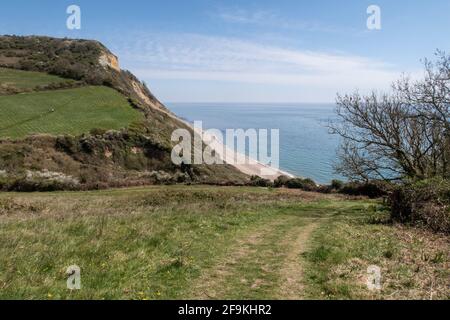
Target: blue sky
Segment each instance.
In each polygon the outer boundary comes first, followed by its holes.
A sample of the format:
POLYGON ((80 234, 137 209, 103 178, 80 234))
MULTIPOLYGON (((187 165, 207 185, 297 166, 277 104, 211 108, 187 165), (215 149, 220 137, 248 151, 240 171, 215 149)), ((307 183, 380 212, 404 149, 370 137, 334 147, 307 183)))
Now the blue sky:
POLYGON ((436 48, 450 51, 450 0, 423 1, 335 0, 303 1, 299 0, 217 1, 195 0, 145 0, 114 1, 16 0, 2 3, 0 14, 0 34, 36 34, 63 37, 99 39, 120 57, 121 67, 128 69, 147 82, 152 91, 165 102, 332 102, 337 92, 380 90, 388 90, 390 82, 404 72, 416 77, 421 75, 421 58, 432 56, 436 48), (82 29, 73 31, 66 28, 66 8, 72 4, 80 5, 82 14, 82 29), (381 8, 381 30, 367 30, 367 7, 374 4, 381 8))

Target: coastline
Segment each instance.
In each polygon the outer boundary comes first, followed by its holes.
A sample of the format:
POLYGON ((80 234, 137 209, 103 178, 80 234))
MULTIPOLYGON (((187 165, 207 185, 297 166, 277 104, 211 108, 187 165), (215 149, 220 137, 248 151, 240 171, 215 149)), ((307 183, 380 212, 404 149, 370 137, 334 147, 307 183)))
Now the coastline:
MULTIPOLYGON (((184 121, 194 124, 205 132, 218 135, 217 139, 236 151, 258 160, 263 163, 278 168, 282 171, 289 173, 300 179, 310 178, 318 184, 324 185, 330 184, 333 179, 345 180, 345 178, 335 172, 336 153, 341 139, 336 135, 330 135, 327 127, 328 121, 335 119, 334 104, 318 105, 302 104, 285 106, 277 103, 261 106, 257 104, 233 103, 207 103, 198 105, 194 103, 170 103, 167 107, 184 121), (258 152, 260 146, 254 151, 248 152, 252 148, 248 139, 256 134, 256 137, 264 138, 265 133, 260 132, 261 128, 267 130, 266 141, 260 141, 252 140, 254 145, 262 144, 267 147, 258 152), (234 145, 231 137, 225 138, 231 134, 246 135, 246 146, 236 147, 237 141, 235 137, 234 145), (276 161, 270 162, 272 144, 278 144, 279 152, 279 165, 276 161), (279 140, 272 142, 272 132, 278 129, 279 140), (246 131, 250 129, 257 132, 246 131), (216 129, 221 131, 216 133, 216 129), (211 131, 207 129, 215 129, 211 131)), ((273 157, 277 157, 277 149, 274 149, 273 157)), ((242 136, 240 139, 242 145, 242 136)))
POLYGON ((201 135, 203 141, 209 145, 223 161, 225 163, 233 166, 241 172, 250 176, 256 176, 273 181, 280 176, 287 176, 291 178, 295 178, 295 176, 287 172, 264 164, 252 158, 233 150, 218 140, 212 135, 205 134, 205 132, 182 120, 193 129, 195 133, 201 135))
POLYGON ((188 121, 180 118, 170 111, 160 110, 176 120, 181 122, 193 130, 193 132, 201 136, 203 141, 209 144, 221 158, 225 164, 231 165, 243 173, 250 176, 256 176, 273 181, 280 176, 286 176, 290 178, 295 178, 296 176, 292 174, 276 168, 263 164, 258 161, 231 149, 221 142, 216 140, 213 135, 205 135, 204 131, 194 127, 194 125, 188 121))

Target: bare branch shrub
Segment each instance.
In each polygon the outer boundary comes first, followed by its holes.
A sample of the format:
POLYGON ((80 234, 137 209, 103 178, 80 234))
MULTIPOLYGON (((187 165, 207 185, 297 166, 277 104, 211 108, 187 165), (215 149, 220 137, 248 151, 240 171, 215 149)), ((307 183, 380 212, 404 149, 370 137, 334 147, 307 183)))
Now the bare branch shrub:
POLYGON ((425 61, 425 71, 424 78, 418 81, 412 81, 409 77, 404 77, 393 84, 393 92, 389 94, 380 94, 374 93, 363 96, 357 92, 350 95, 338 95, 336 112, 339 119, 330 125, 332 133, 340 135, 342 139, 342 143, 339 153, 339 163, 336 167, 336 171, 353 180, 367 181, 377 179, 391 181, 408 179, 417 180, 435 177, 449 178, 450 146, 450 56, 438 50, 436 62, 425 61))

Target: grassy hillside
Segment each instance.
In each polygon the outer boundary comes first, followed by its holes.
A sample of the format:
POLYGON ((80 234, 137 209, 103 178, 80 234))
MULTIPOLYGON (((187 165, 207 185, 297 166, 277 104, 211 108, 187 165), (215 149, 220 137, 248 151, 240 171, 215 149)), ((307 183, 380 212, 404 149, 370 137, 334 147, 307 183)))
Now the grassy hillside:
POLYGON ((157 100, 146 86, 128 71, 101 65, 100 60, 103 56, 114 57, 112 53, 98 41, 77 39, 55 38, 40 36, 0 36, 0 67, 6 67, 21 70, 34 71, 59 75, 66 79, 72 79, 92 85, 106 85, 112 87, 132 100, 144 110, 151 108, 167 111, 163 105, 157 100))
POLYGON ((211 183, 223 185, 241 185, 249 182, 249 177, 230 166, 175 166, 170 159, 172 147, 171 135, 174 130, 182 128, 192 130, 188 125, 178 119, 153 96, 148 87, 128 71, 120 69, 118 59, 98 41, 66 39, 34 36, 0 36, 0 142, 0 190, 17 191, 79 190, 167 183, 211 183), (110 128, 117 131, 104 132, 110 128), (48 134, 37 136, 28 136, 34 134, 48 134))
POLYGON ((384 223, 386 213, 379 202, 364 200, 353 200, 292 190, 239 187, 163 186, 81 193, 0 194, 0 298, 53 299, 125 299, 220 298, 287 299, 308 298, 323 299, 376 298, 393 299, 418 298, 449 299, 449 238, 418 230, 384 223), (366 289, 365 280, 367 267, 373 264, 380 266, 382 271, 382 290, 373 292, 366 289), (66 268, 74 264, 81 267, 82 290, 77 291, 66 290, 66 268))
MULTIPOLYGON (((63 134, 78 135, 89 132, 93 128, 106 129, 119 129, 127 127, 133 121, 143 120, 143 115, 131 107, 126 98, 111 88, 90 86, 81 88, 43 92, 21 94, 9 96, 0 96, 0 111, 2 115, 0 119, 0 137, 23 138, 31 134, 49 134, 56 135, 63 134)), ((30 81, 23 80, 22 84, 31 84, 36 79, 32 77, 30 81)))
POLYGON ((5 86, 21 89, 31 89, 35 88, 39 86, 47 86, 53 84, 57 84, 68 80, 60 77, 40 72, 34 72, 18 70, 11 69, 5 68, 0 68, 0 85, 5 86))

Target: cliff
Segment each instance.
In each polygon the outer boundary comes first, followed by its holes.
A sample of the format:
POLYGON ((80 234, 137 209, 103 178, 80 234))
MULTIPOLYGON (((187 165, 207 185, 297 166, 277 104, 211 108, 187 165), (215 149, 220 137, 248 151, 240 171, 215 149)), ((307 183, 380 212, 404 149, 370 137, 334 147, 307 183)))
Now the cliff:
MULTIPOLYGON (((19 99, 44 91, 50 96, 52 103, 59 103, 51 94, 64 87, 70 97, 76 95, 75 87, 111 87, 125 97, 130 107, 140 112, 142 119, 131 123, 119 130, 99 130, 95 128, 78 136, 67 134, 57 135, 41 134, 13 140, 0 136, 0 189, 28 191, 34 190, 73 189, 86 189, 161 183, 200 183, 223 184, 244 184, 249 178, 230 165, 209 166, 205 165, 179 166, 172 164, 170 156, 172 148, 171 135, 174 130, 181 128, 192 130, 189 125, 179 119, 166 108, 150 91, 145 84, 138 79, 130 71, 120 69, 118 58, 99 42, 87 40, 60 39, 32 36, 28 37, 0 36, 0 66, 6 70, 22 70, 57 76, 73 82, 64 81, 54 84, 31 87, 23 94, 14 98, 19 99)), ((83 114, 75 114, 76 119, 83 119, 83 114)), ((28 73, 24 72, 19 77, 27 77, 28 73)), ((96 105, 99 101, 92 101, 92 106, 96 105)), ((47 119, 40 116, 39 121, 47 119)), ((83 105, 83 110, 90 106, 83 105)))

